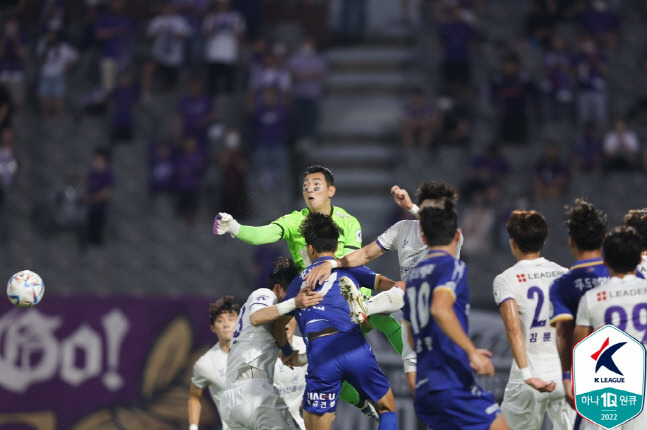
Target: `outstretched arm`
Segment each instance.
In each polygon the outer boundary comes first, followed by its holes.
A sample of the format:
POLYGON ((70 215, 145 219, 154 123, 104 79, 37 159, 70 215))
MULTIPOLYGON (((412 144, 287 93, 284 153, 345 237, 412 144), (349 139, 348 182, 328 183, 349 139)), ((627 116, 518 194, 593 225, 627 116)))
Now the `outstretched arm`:
POLYGON ((225 213, 219 213, 214 220, 213 229, 213 233, 217 235, 223 235, 228 233, 233 237, 235 237, 249 244, 258 245, 272 243, 276 242, 282 238, 282 231, 281 227, 275 224, 271 224, 257 227, 241 225, 229 214, 225 213))
POLYGON ((506 334, 515 360, 522 373, 525 383, 541 392, 551 392, 555 389, 556 385, 554 381, 549 383, 539 378, 532 377, 528 366, 526 345, 521 328, 517 304, 515 300, 510 299, 503 302, 499 307, 506 331, 506 334))

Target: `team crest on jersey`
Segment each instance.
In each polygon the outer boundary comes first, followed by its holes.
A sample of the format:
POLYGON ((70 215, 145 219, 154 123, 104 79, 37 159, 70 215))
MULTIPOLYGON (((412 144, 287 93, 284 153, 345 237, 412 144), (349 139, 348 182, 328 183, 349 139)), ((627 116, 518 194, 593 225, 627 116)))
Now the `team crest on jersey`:
POLYGON ((362 234, 361 230, 357 230, 356 235, 356 240, 358 244, 361 244, 362 240, 362 234))
POLYGON ((518 274, 516 275, 518 282, 523 283, 527 281, 526 276, 525 274, 518 274))
POLYGON ((606 325, 579 342, 573 349, 573 386, 576 410, 584 418, 606 429, 614 428, 636 417, 643 410, 645 373, 645 347, 636 339, 614 326, 606 325))
POLYGON ((607 300, 607 295, 606 291, 600 291, 602 292, 597 292, 597 300, 598 302, 607 300))

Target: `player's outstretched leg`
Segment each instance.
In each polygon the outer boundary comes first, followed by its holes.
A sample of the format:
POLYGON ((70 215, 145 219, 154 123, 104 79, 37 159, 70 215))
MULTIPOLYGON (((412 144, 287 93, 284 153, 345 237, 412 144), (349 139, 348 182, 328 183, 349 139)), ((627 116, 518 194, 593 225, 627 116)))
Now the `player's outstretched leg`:
POLYGON ((362 398, 356 389, 350 384, 346 381, 343 381, 339 397, 342 400, 353 405, 359 409, 366 417, 375 421, 379 423, 379 418, 377 413, 371 403, 366 398, 362 398))
POLYGON ((400 323, 390 315, 375 314, 368 317, 368 322, 375 328, 385 335, 396 352, 400 355, 402 355, 403 346, 402 333, 402 329, 400 323))

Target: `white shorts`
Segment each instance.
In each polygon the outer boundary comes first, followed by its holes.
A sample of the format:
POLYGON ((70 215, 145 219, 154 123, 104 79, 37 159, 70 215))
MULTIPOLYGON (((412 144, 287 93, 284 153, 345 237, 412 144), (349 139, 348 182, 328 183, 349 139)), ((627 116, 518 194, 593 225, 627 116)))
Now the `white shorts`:
POLYGON ((222 393, 220 404, 220 412, 222 420, 228 425, 231 430, 239 430, 243 429, 254 430, 301 430, 292 416, 285 402, 280 396, 278 391, 272 384, 272 380, 256 378, 233 383, 230 387, 222 393))
POLYGON ((541 393, 524 383, 513 383, 506 386, 504 397, 501 407, 502 412, 508 424, 510 429, 537 430, 541 428, 545 413, 547 413, 552 423, 554 430, 571 430, 575 421, 576 413, 565 401, 564 392, 564 387, 561 381, 557 381, 557 386, 552 393, 541 393))

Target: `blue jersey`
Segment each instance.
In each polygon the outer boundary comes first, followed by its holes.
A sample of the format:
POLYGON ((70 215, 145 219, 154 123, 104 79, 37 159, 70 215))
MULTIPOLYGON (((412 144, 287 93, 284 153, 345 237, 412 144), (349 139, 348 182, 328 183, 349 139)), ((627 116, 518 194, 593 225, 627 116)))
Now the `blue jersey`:
MULTIPOLYGON (((363 266, 353 268, 335 269, 324 283, 316 286, 315 291, 324 294, 324 298, 318 305, 303 309, 298 309, 290 314, 295 316, 300 330, 304 338, 308 339, 308 334, 319 332, 324 329, 333 327, 342 332, 360 331, 359 326, 351 321, 349 305, 340 293, 338 278, 346 276, 353 280, 356 285, 373 288, 379 283, 380 275, 363 266)), ((292 281, 287 290, 285 300, 295 297, 305 285, 305 277, 313 268, 334 257, 320 257, 292 281)))
POLYGON ((469 288, 467 282, 467 272, 465 263, 443 251, 430 250, 427 254, 411 271, 407 278, 405 304, 403 308, 403 317, 409 323, 413 336, 417 357, 416 396, 424 396, 429 391, 471 387, 475 385, 475 381, 467 354, 443 332, 430 315, 430 306, 434 291, 440 289, 450 291, 455 297, 453 309, 464 332, 468 333, 469 288), (422 389, 425 385, 428 389, 422 389))
POLYGON ((574 320, 576 316, 579 303, 582 296, 589 290, 600 285, 608 280, 610 275, 608 269, 604 264, 601 258, 576 261, 569 271, 554 281, 550 288, 550 299, 552 306, 552 315, 549 323, 553 325, 560 320, 574 320))

